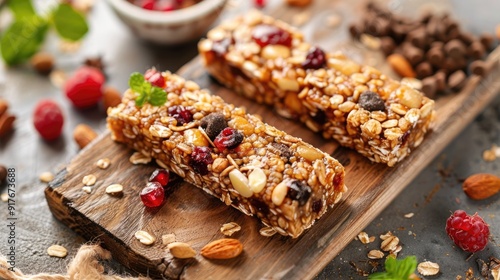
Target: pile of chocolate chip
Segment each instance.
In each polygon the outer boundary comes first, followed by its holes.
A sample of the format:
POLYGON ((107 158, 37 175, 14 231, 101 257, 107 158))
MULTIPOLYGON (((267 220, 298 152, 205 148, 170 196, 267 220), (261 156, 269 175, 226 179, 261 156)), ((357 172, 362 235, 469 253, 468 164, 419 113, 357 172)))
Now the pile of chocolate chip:
POLYGON ((429 98, 435 98, 437 94, 460 91, 466 83, 467 77, 473 74, 484 76, 492 68, 485 60, 487 54, 492 50, 494 43, 494 36, 485 33, 478 37, 470 33, 460 29, 459 23, 447 14, 438 15, 430 13, 426 13, 417 19, 411 19, 393 13, 387 9, 373 3, 369 3, 362 21, 351 25, 349 31, 354 38, 359 39, 364 33, 380 39, 380 48, 387 57, 393 54, 401 54, 413 68, 416 77, 422 81, 422 90, 429 98))

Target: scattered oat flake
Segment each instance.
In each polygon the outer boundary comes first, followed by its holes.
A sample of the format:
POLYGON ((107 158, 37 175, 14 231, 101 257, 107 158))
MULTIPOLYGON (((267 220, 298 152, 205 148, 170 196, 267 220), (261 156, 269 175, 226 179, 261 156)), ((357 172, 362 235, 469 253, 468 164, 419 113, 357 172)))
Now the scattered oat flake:
POLYGON ((396 250, 397 247, 399 243, 399 238, 395 236, 389 236, 388 238, 384 239, 383 240, 381 244, 381 249, 384 251, 391 251, 391 253, 396 250))
POLYGON ((225 235, 226 236, 230 236, 236 232, 240 231, 241 230, 241 226, 234 222, 229 222, 231 223, 224 223, 220 229, 221 233, 225 235))
POLYGON ((48 183, 54 179, 54 177, 53 173, 49 172, 44 172, 39 175, 39 178, 41 182, 48 183))
POLYGON ((367 233, 363 231, 361 232, 357 235, 357 236, 361 243, 366 244, 370 243, 369 237, 367 233))
POLYGON ((342 20, 342 19, 339 15, 335 14, 331 14, 333 15, 329 15, 326 19, 326 25, 331 28, 335 28, 339 26, 342 20))
POLYGON ((388 232, 382 235, 380 235, 380 239, 384 240, 394 235, 391 233, 393 232, 389 231, 388 232))
POLYGON ((142 244, 147 245, 152 245, 156 240, 156 238, 149 233, 145 231, 141 230, 138 230, 134 235, 142 244))
POLYGON ((92 187, 88 186, 84 186, 83 188, 82 186, 82 189, 85 193, 90 194, 92 191, 92 187))
POLYGON ((60 40, 59 43, 59 47, 60 51, 67 53, 73 53, 79 50, 81 46, 81 42, 79 41, 71 42, 73 41, 60 40))
POLYGON ((2 193, 0 196, 0 200, 3 202, 7 202, 8 200, 8 194, 6 193, 2 193))
POLYGON ((439 265, 436 263, 428 261, 426 261, 418 264, 417 269, 420 274, 424 276, 432 276, 437 274, 438 272, 439 274, 439 265))
POLYGON ((109 167, 111 163, 109 159, 107 158, 102 158, 104 159, 99 159, 96 163, 97 166, 102 169, 107 169, 109 167))
POLYGON ((307 10, 308 11, 304 11, 293 16, 292 20, 292 24, 295 26, 301 26, 303 25, 310 20, 311 16, 311 12, 307 10))
POLYGON ((147 156, 139 152, 135 152, 130 156, 129 161, 133 164, 148 164, 153 159, 149 156, 147 156))
POLYGON ((369 259, 382 259, 384 257, 384 253, 382 251, 378 250, 373 250, 369 251, 368 255, 367 255, 369 259))
POLYGON ((381 43, 379 38, 372 36, 368 34, 361 34, 360 37, 360 42, 367 47, 371 49, 376 50, 380 49, 381 43))
POLYGON ((176 241, 176 237, 175 234, 172 233, 168 234, 162 235, 162 243, 163 245, 167 245, 176 241))
POLYGON ((85 186, 91 186, 95 184, 97 179, 95 175, 91 174, 89 175, 87 175, 83 177, 82 182, 85 186))
POLYGON ((54 257, 63 258, 67 256, 67 250, 65 247, 58 245, 51 245, 47 250, 48 255, 54 257))
POLYGON ((487 161, 488 162, 495 161, 497 157, 500 157, 500 148, 495 145, 492 145, 491 149, 483 151, 483 160, 487 161))
POLYGON ((408 213, 404 215, 405 218, 409 218, 408 219, 413 217, 414 215, 414 213, 408 213))
POLYGON ((120 184, 112 184, 108 186, 105 191, 106 191, 107 194, 114 195, 120 195, 123 191, 123 186, 120 184))

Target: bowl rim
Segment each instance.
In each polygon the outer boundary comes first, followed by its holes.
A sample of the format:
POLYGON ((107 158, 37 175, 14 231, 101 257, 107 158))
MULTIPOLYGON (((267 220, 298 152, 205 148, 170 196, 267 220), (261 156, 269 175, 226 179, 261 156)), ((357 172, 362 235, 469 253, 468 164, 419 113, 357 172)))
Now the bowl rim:
POLYGON ((187 21, 191 19, 195 19, 203 17, 218 8, 223 6, 227 0, 204 0, 192 6, 169 12, 146 10, 131 3, 126 0, 107 0, 114 8, 124 14, 128 17, 140 21, 152 23, 167 24, 178 23, 187 21))

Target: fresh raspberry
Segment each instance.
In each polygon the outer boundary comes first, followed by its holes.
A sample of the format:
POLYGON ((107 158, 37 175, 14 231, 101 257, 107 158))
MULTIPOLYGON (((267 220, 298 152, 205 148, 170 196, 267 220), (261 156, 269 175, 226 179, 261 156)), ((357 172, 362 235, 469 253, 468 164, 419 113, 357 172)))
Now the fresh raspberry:
POLYGON ((38 102, 36 106, 34 111, 33 120, 35 128, 44 139, 49 141, 57 139, 61 134, 64 121, 63 115, 61 110, 58 104, 51 100, 43 100, 38 102))
POLYGON ((458 246, 464 250, 472 253, 483 250, 487 245, 490 234, 489 227, 481 217, 477 213, 471 216, 462 210, 456 210, 448 219, 446 225, 446 230, 449 236, 454 242, 458 246))
POLYGON ((105 81, 105 77, 100 70, 94 67, 87 66, 83 66, 78 69, 72 77, 68 79, 65 85, 65 94, 71 101, 76 108, 87 108, 96 105, 102 97, 103 91, 102 87, 105 81))

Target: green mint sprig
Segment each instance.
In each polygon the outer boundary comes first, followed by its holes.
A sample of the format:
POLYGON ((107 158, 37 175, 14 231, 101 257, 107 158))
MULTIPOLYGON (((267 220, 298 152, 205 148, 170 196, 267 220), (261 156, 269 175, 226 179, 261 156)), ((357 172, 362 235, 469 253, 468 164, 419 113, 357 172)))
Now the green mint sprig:
POLYGON ((393 257, 388 257, 385 262, 385 272, 379 272, 369 275, 368 280, 379 280, 383 279, 388 280, 408 280, 410 276, 415 270, 417 266, 417 260, 415 256, 409 256, 404 259, 398 260, 393 257))
POLYGON ((43 43, 50 26, 53 27, 61 38, 71 41, 77 41, 84 37, 88 30, 88 26, 84 16, 68 4, 61 3, 44 15, 37 14, 32 4, 31 0, 8 0, 8 7, 12 12, 14 16, 14 20, 1 35, 0 42, 0 51, 3 59, 7 65, 15 65, 24 62, 33 56, 39 49, 43 43))
POLYGON ((154 106, 159 106, 164 105, 167 100, 167 94, 164 90, 159 87, 151 85, 144 77, 141 73, 136 72, 132 73, 129 79, 129 87, 135 92, 139 94, 135 101, 136 105, 140 107, 144 105, 144 103, 149 103, 154 106))

